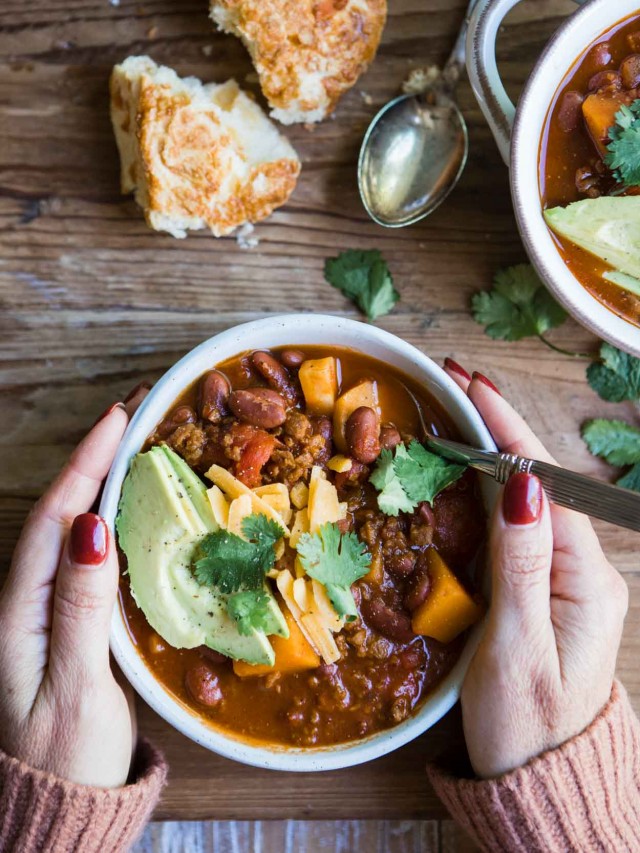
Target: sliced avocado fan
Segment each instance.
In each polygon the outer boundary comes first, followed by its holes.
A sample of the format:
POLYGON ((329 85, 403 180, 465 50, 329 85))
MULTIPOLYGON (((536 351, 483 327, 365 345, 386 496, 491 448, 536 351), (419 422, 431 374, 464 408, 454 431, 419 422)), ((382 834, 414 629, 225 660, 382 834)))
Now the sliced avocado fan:
POLYGON ((555 207, 544 211, 544 218, 551 229, 560 236, 565 238, 599 258, 616 270, 629 276, 640 278, 640 196, 603 196, 595 199, 586 199, 572 203, 565 208, 555 207))
MULTIPOLYGON (((116 524, 120 546, 127 558, 132 595, 153 629, 175 648, 193 648, 203 644, 230 657, 251 663, 273 665, 275 655, 266 633, 254 629, 249 636, 241 635, 227 609, 229 595, 199 583, 192 572, 191 563, 195 548, 204 536, 219 529, 210 506, 205 486, 184 461, 168 447, 160 446, 135 456, 124 482, 116 524)), ((274 596, 265 583, 271 618, 270 633, 288 637, 288 628, 274 596)))

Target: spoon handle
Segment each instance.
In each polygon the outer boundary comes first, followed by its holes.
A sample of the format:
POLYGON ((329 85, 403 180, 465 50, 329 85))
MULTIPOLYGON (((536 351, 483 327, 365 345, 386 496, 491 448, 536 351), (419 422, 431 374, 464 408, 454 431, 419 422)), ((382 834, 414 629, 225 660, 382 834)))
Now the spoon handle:
POLYGON ((457 83, 466 64, 466 39, 470 18, 473 11, 479 0, 470 0, 465 17, 461 25, 456 41, 449 57, 446 62, 442 72, 442 80, 448 88, 453 89, 457 83))

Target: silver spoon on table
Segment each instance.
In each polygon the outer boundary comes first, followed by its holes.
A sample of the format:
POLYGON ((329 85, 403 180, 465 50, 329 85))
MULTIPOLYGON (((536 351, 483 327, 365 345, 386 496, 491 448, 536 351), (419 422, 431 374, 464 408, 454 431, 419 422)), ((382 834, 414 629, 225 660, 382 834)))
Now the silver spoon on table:
POLYGON ((465 44, 469 18, 477 0, 470 0, 468 10, 451 54, 439 76, 425 92, 415 95, 401 95, 382 108, 371 122, 361 146, 358 165, 358 184, 363 203, 372 220, 385 227, 401 227, 415 223, 437 208, 456 185, 464 169, 468 153, 468 136, 465 121, 455 101, 455 88, 465 64, 465 44))

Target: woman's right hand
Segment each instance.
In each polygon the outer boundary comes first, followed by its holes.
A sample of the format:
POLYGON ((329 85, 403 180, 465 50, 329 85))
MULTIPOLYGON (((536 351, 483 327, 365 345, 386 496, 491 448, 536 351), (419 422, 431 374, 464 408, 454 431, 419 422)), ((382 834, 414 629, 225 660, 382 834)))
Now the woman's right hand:
MULTIPOLYGON (((510 478, 498 501, 491 524, 489 555, 492 577, 492 600, 486 631, 465 678, 461 696, 465 737, 472 766, 479 777, 492 778, 521 766, 539 754, 556 747, 587 728, 609 700, 628 599, 626 583, 606 559, 588 517, 549 503, 536 476, 518 473, 510 478)), ((454 362, 446 360, 447 371, 475 405, 501 450, 554 463, 552 458, 524 422, 484 376, 476 373, 472 378, 454 362)))

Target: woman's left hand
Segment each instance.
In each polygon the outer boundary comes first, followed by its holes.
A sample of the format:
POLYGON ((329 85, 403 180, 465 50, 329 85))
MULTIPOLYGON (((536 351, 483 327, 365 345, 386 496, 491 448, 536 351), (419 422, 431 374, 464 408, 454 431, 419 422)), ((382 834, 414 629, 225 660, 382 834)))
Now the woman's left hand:
POLYGON ((109 627, 118 589, 118 563, 115 544, 103 520, 90 512, 129 420, 124 404, 116 404, 100 419, 75 451, 64 470, 32 510, 17 544, 6 585, 0 594, 0 750, 34 767, 75 783, 110 789, 127 783, 135 737, 135 719, 131 703, 112 673, 109 655, 109 627))

